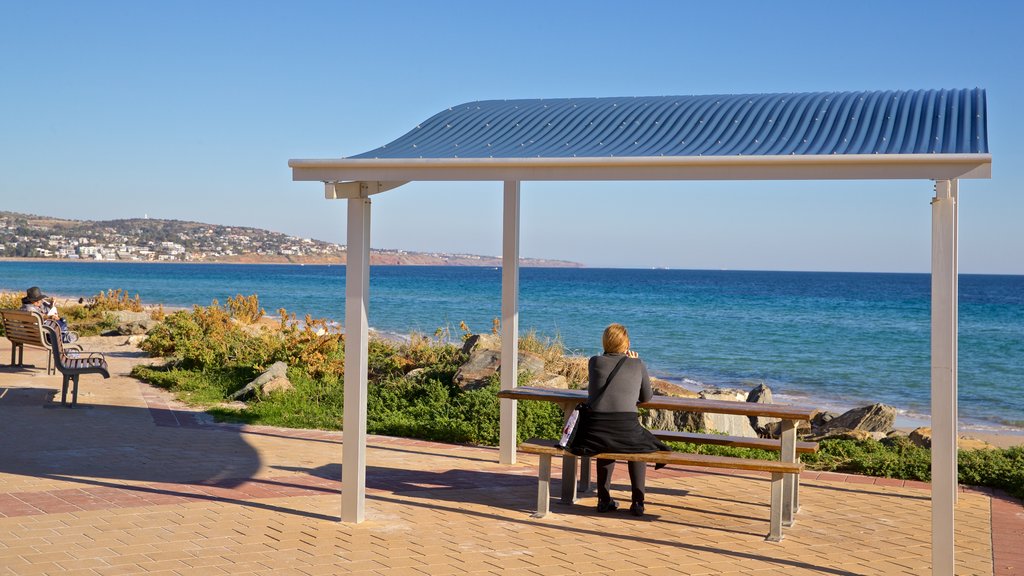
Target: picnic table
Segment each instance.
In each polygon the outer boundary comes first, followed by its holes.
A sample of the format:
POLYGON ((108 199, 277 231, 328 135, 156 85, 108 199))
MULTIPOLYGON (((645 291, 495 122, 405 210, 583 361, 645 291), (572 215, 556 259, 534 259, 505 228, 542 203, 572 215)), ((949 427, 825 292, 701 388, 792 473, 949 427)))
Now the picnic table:
MULTIPOLYGON (((704 413, 712 413, 779 418, 781 423, 781 431, 779 440, 759 439, 765 443, 775 442, 780 454, 779 461, 789 463, 798 463, 796 430, 799 421, 809 421, 818 410, 812 408, 783 404, 771 404, 723 401, 659 395, 637 406, 642 408, 704 413)), ((559 404, 567 417, 577 404, 587 400, 587 391, 583 390, 536 387, 518 387, 498 392, 498 398, 521 400, 546 401, 559 404)), ((578 484, 576 474, 576 457, 566 453, 563 457, 561 502, 567 504, 575 503, 577 490, 588 491, 590 484, 590 472, 589 459, 584 457, 578 484)), ((799 508, 799 477, 795 474, 785 474, 783 482, 783 496, 782 511, 784 525, 791 525, 795 511, 799 508)))

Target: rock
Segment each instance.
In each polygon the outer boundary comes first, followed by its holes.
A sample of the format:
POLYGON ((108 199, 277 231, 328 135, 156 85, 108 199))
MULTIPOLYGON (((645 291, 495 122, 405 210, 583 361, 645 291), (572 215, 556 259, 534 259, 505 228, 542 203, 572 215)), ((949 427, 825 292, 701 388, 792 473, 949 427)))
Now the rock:
POLYGON ((421 367, 422 368, 417 368, 410 371, 404 375, 404 378, 414 380, 426 371, 426 369, 421 367))
MULTIPOLYGON (((460 366, 453 378, 453 382, 462 389, 468 390, 483 387, 492 376, 497 373, 500 367, 501 354, 500 350, 481 349, 478 348, 469 354, 467 362, 460 366)), ((534 353, 524 351, 520 351, 518 355, 518 373, 528 372, 536 377, 544 374, 544 361, 542 357, 534 353)))
MULTIPOLYGON (((755 387, 747 394, 746 401, 749 402, 769 404, 773 404, 771 389, 763 383, 755 387)), ((780 419, 760 416, 748 416, 750 425, 758 436, 763 437, 768 437, 768 432, 767 428, 769 424, 780 422, 780 419)))
POLYGON ((997 447, 985 441, 979 439, 963 436, 958 437, 958 450, 968 450, 995 449, 997 447))
MULTIPOLYGON (((774 422, 770 422, 764 427, 763 436, 761 437, 778 439, 781 435, 781 421, 776 421, 774 422)), ((812 434, 811 424, 806 421, 797 421, 797 437, 804 437, 812 434)))
POLYGON ((821 434, 825 433, 829 423, 839 416, 839 414, 826 411, 818 411, 812 418, 809 424, 810 429, 812 434, 821 434))
POLYGON ((269 395, 279 392, 292 390, 293 386, 287 377, 277 377, 262 386, 262 394, 269 395))
POLYGON ((542 386, 540 387, 568 389, 568 380, 562 375, 549 373, 545 372, 537 376, 531 381, 531 385, 542 386))
MULTIPOLYGON (((683 431, 706 432, 713 432, 742 437, 757 437, 757 434, 751 426, 748 417, 740 415, 734 415, 710 413, 676 412, 674 416, 675 429, 683 431)), ((712 400, 745 402, 748 394, 744 391, 724 389, 701 390, 698 397, 712 400)))
MULTIPOLYGON (((665 430, 674 431, 689 430, 685 427, 689 424, 686 414, 675 411, 662 409, 648 409, 640 415, 641 424, 648 429, 665 430)), ((652 390, 655 396, 666 396, 690 398, 695 398, 699 396, 697 393, 667 381, 651 377, 652 390)))
POLYGON ((821 435, 811 436, 808 440, 815 441, 820 441, 826 439, 837 439, 862 441, 869 440, 879 440, 885 437, 885 433, 881 432, 870 432, 865 430, 855 429, 833 428, 821 435))
POLYGON ((652 389, 655 395, 659 395, 689 398, 695 398, 700 397, 698 393, 667 381, 651 377, 652 389))
MULTIPOLYGON (((273 381, 281 379, 287 381, 287 366, 284 362, 278 361, 272 365, 261 375, 241 389, 227 398, 230 400, 238 400, 252 393, 260 393, 267 384, 273 381)), ((277 384, 278 387, 283 386, 282 382, 277 384)), ((292 386, 288 381, 288 387, 292 386)))
POLYGON ((141 334, 139 335, 130 335, 127 339, 122 345, 137 347, 146 339, 146 335, 141 334))
POLYGON ((116 327, 112 332, 116 335, 134 335, 145 334, 155 326, 158 322, 151 318, 151 314, 147 312, 116 311, 107 313, 115 318, 116 327))
POLYGON ((543 357, 535 353, 523 351, 520 351, 518 355, 518 369, 520 373, 524 372, 528 372, 534 375, 539 375, 544 373, 545 365, 543 357))
POLYGON ((888 433, 893 427, 895 421, 896 411, 894 407, 883 404, 872 404, 872 405, 856 408, 830 420, 821 429, 821 434, 827 434, 832 430, 838 429, 859 430, 888 433))
POLYGON ((931 445, 931 427, 920 427, 915 429, 909 433, 908 437, 911 442, 917 446, 930 449, 931 445))
MULTIPOLYGON (((921 447, 930 449, 932 442, 932 429, 929 427, 919 427, 909 433, 909 439, 916 445, 921 447)), ((959 435, 957 443, 959 450, 995 449, 996 447, 982 440, 959 435)))
POLYGON ((476 350, 492 350, 500 352, 501 346, 501 340, 499 336, 491 334, 472 334, 465 341, 462 350, 467 355, 476 350))
POLYGON ((492 375, 496 373, 499 368, 501 355, 499 351, 482 349, 471 352, 466 362, 459 367, 453 378, 453 382, 462 389, 472 389, 482 387, 492 375))
POLYGON ((109 312, 109 314, 113 315, 118 323, 131 322, 141 322, 145 320, 151 320, 151 314, 148 312, 137 312, 121 310, 122 311, 117 311, 109 312))

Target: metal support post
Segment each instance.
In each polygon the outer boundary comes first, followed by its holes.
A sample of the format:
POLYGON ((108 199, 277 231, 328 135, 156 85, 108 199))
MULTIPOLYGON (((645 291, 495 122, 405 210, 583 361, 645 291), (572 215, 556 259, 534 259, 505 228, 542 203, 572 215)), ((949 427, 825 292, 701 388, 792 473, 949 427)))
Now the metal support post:
POLYGON ((954 572, 954 508, 957 488, 955 463, 956 459, 956 316, 957 312, 956 293, 957 212, 956 184, 948 180, 935 181, 935 196, 932 201, 931 317, 931 408, 932 430, 931 462, 932 481, 932 575, 952 576, 954 572))
POLYGON ((341 519, 345 522, 358 523, 364 521, 366 451, 367 389, 368 365, 368 327, 370 230, 371 200, 365 196, 348 199, 347 254, 346 266, 344 402, 342 480, 343 485, 341 519))
MULTIPOLYGON (((518 370, 518 319, 520 200, 520 181, 505 181, 504 186, 503 218, 502 285, 502 320, 501 324, 502 340, 500 372, 500 390, 509 390, 516 387, 518 370)), ((515 464, 517 443, 517 401, 510 399, 501 399, 500 407, 499 461, 503 464, 515 464)))

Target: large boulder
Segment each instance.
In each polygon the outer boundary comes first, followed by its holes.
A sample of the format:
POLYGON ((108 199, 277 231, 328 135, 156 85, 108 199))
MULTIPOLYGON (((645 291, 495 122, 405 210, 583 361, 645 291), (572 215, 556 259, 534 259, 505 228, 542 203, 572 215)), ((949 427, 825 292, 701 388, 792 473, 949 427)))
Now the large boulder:
POLYGON ((565 389, 569 388, 569 383, 565 376, 559 374, 555 374, 544 372, 534 377, 531 382, 531 385, 539 386, 549 388, 558 388, 565 389))
POLYGON ((876 403, 871 405, 853 409, 833 418, 822 425, 817 435, 827 435, 831 430, 840 429, 888 433, 893 429, 896 415, 896 409, 890 405, 876 403))
POLYGON ((228 400, 239 400, 251 394, 259 394, 291 389, 292 386, 287 377, 287 364, 283 362, 279 361, 273 364, 262 374, 244 387, 228 397, 228 400))
MULTIPOLYGON (((747 395, 746 401, 757 403, 772 404, 773 402, 771 389, 763 383, 756 385, 747 395)), ((769 437, 768 428, 771 424, 780 422, 780 419, 761 416, 748 416, 750 425, 758 436, 763 437, 769 437)))
POLYGON ((476 350, 492 350, 501 352, 501 341, 500 336, 489 334, 472 334, 464 342, 462 350, 464 354, 470 354, 476 350))
MULTIPOLYGON (((479 388, 485 386, 488 381, 500 368, 501 354, 500 350, 477 348, 470 353, 468 359, 457 371, 452 381, 462 389, 467 390, 479 388)), ((518 355, 518 369, 520 373, 527 372, 536 377, 545 374, 543 358, 537 354, 521 350, 518 355)))
MULTIPOLYGON (((671 431, 686 430, 688 422, 684 413, 663 409, 648 409, 640 417, 641 424, 648 429, 657 430, 667 430, 671 431)), ((655 378, 651 378, 652 390, 655 396, 667 396, 691 398, 698 397, 698 393, 691 391, 673 383, 655 378)))
MULTIPOLYGON (((678 412, 675 419, 677 429, 684 431, 705 432, 719 433, 734 436, 757 438, 757 434, 750 424, 748 417, 740 415, 710 413, 678 412)), ((699 392, 699 398, 720 401, 726 401, 745 402, 748 395, 746 391, 729 389, 710 389, 699 392)))
MULTIPOLYGON (((918 446, 930 449, 932 444, 932 429, 929 427, 919 427, 909 433, 909 438, 911 442, 918 446)), ((996 449, 996 447, 989 443, 982 440, 959 435, 957 442, 958 450, 996 449)))
POLYGON ((125 336, 147 334, 158 322, 153 320, 149 312, 116 311, 110 313, 116 319, 116 326, 113 332, 117 335, 123 335, 125 336))

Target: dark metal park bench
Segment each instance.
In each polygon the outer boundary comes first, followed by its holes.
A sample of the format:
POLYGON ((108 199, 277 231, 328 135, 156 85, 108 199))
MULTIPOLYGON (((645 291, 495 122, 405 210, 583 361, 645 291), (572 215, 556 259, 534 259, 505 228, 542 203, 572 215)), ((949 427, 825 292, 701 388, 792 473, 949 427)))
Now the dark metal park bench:
POLYGON ((61 404, 66 404, 66 400, 69 384, 73 382, 72 399, 71 406, 74 407, 77 403, 79 380, 80 375, 87 374, 100 374, 105 379, 110 377, 107 363, 102 353, 76 351, 66 352, 60 334, 60 327, 50 321, 44 321, 43 326, 47 333, 45 338, 51 347, 54 364, 57 370, 63 374, 61 404))

